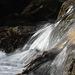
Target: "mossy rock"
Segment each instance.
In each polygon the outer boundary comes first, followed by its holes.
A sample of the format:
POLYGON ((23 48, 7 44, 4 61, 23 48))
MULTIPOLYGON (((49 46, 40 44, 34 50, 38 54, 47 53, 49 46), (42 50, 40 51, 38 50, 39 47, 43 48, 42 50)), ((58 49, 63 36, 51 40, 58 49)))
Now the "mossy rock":
POLYGON ((10 53, 14 51, 15 51, 16 48, 21 47, 25 44, 28 40, 35 32, 38 26, 18 26, 14 27, 0 27, 0 48, 3 48, 6 53, 10 53))
POLYGON ((61 7, 61 8, 59 12, 57 20, 58 18, 59 20, 60 16, 62 16, 62 15, 66 10, 68 7, 75 4, 75 0, 69 0, 65 1, 61 7))

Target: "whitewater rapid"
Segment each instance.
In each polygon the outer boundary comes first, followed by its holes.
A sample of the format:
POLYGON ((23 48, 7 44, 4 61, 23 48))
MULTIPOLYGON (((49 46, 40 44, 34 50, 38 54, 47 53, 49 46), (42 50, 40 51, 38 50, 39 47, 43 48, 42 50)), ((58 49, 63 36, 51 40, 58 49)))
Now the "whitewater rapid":
POLYGON ((24 68, 25 70, 24 66, 27 64, 34 58, 38 55, 43 53, 43 51, 47 50, 47 49, 49 45, 49 40, 50 34, 53 28, 52 24, 51 26, 50 23, 47 23, 45 26, 34 34, 29 41, 22 49, 22 50, 17 49, 16 52, 15 52, 12 54, 8 55, 1 51, 0 52, 0 69, 1 67, 0 71, 0 75, 13 75, 19 73, 21 73, 24 68), (32 46, 29 45, 30 43, 31 45, 32 46), (39 52, 36 51, 39 50, 39 52))
POLYGON ((75 19, 71 19, 70 21, 66 22, 63 21, 63 17, 64 19, 65 15, 68 15, 73 12, 74 12, 73 8, 75 7, 71 6, 68 9, 66 14, 62 15, 62 19, 60 19, 53 24, 47 23, 44 25, 44 27, 37 31, 30 39, 27 43, 28 44, 25 44, 23 48, 19 48, 16 50, 17 51, 9 55, 5 54, 4 52, 0 51, 0 75, 14 75, 22 72, 23 69, 25 69, 24 65, 25 66, 26 65, 34 59, 39 55, 41 55, 44 51, 48 51, 52 49, 53 48, 58 48, 58 50, 60 50, 59 53, 52 62, 51 65, 48 65, 52 68, 51 69, 49 73, 52 75, 65 75, 64 68, 63 69, 64 65, 64 64, 66 61, 67 57, 69 53, 66 52, 68 48, 69 43, 66 42, 68 42, 67 38, 67 34, 69 33, 71 29, 75 27, 75 22, 74 24, 75 19), (61 43, 63 43, 63 41, 67 41, 63 44, 66 46, 62 46, 61 50, 59 47, 60 42, 61 43))

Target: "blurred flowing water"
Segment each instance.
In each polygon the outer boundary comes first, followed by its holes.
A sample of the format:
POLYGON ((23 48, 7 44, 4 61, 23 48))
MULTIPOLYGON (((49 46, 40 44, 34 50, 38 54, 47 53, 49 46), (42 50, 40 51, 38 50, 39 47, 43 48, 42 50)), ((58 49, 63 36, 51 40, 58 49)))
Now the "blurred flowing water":
MULTIPOLYGON (((39 75, 39 74, 38 74, 39 72, 38 71, 40 71, 41 68, 41 72, 43 72, 43 74, 40 73, 40 75, 65 75, 67 73, 65 72, 64 67, 65 66, 65 63, 69 53, 71 52, 72 48, 70 48, 70 45, 71 43, 75 43, 73 41, 70 41, 70 38, 68 38, 68 36, 70 31, 75 28, 75 15, 74 16, 72 16, 72 18, 70 20, 67 20, 67 17, 72 15, 71 14, 75 12, 75 6, 71 6, 66 10, 66 12, 64 12, 64 14, 59 18, 60 19, 55 22, 56 23, 50 24, 50 23, 46 23, 43 28, 40 29, 30 38, 30 40, 27 42, 27 44, 24 45, 24 47, 22 49, 19 48, 19 49, 16 50, 17 51, 9 55, 5 54, 4 52, 0 51, 0 75, 14 75, 22 72, 23 69, 25 69, 25 67, 24 66, 27 65, 28 63, 31 62, 31 60, 35 59, 38 55, 41 55, 44 51, 49 51, 49 50, 52 50, 53 48, 57 48, 59 50, 59 53, 56 56, 55 58, 42 66, 40 68, 38 68, 38 70, 36 72, 38 72, 37 74, 32 74, 32 75, 39 75), (49 64, 47 65, 47 69, 45 67, 46 64, 49 64), (45 71, 44 71, 44 68, 45 68, 45 71), (61 44, 61 46, 60 45, 61 44), (62 43, 63 43, 63 44, 62 43), (46 71, 47 70, 47 71, 46 71)), ((75 35, 75 34, 74 35, 75 35)), ((31 74, 30 75, 31 75, 31 74)))

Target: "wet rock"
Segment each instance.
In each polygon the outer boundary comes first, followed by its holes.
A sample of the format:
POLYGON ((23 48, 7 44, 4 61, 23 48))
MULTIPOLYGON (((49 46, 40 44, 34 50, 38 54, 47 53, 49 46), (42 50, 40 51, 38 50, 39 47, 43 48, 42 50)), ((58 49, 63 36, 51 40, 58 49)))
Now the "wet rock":
POLYGON ((69 9, 66 9, 70 6, 75 4, 75 0, 68 0, 64 2, 61 7, 59 12, 58 17, 59 19, 62 15, 63 13, 64 15, 64 11, 65 12, 69 9))
POLYGON ((58 56, 59 51, 60 52, 57 48, 54 48, 49 51, 45 51, 41 54, 43 55, 38 55, 37 58, 33 59, 29 64, 25 65, 26 69, 24 70, 23 71, 21 74, 18 75, 32 75, 30 74, 35 75, 40 75, 44 74, 45 75, 45 74, 49 75, 50 73, 47 71, 50 70, 50 66, 51 62, 50 61, 54 59, 57 54, 58 56), (40 70, 41 70, 41 71, 40 72, 40 70))
POLYGON ((27 43, 28 38, 35 33, 36 29, 36 27, 34 26, 19 26, 15 27, 0 27, 0 48, 3 48, 7 54, 8 53, 12 52, 17 48, 23 46, 23 43, 24 45, 26 41, 27 43))
MULTIPOLYGON (((36 57, 38 58, 36 58, 30 62, 30 63, 25 66, 26 68, 27 69, 22 72, 22 74, 25 74, 30 73, 30 71, 36 72, 34 71, 41 66, 43 64, 54 59, 56 55, 60 52, 56 47, 55 49, 51 49, 53 50, 43 52, 43 54, 38 56, 36 57)), ((38 74, 38 73, 37 72, 37 74, 38 74)))

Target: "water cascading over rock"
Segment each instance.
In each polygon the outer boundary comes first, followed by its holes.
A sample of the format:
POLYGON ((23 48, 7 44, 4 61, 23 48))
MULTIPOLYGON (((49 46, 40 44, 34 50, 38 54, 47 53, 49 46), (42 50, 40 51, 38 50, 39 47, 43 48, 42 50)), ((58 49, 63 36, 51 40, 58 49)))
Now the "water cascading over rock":
POLYGON ((69 6, 67 6, 64 10, 60 10, 64 13, 62 14, 60 13, 58 17, 58 19, 54 24, 50 24, 48 23, 42 28, 35 33, 30 39, 26 45, 25 43, 25 46, 21 49, 23 50, 17 49, 14 53, 10 55, 6 55, 5 53, 1 52, 0 53, 1 54, 0 57, 1 58, 0 65, 1 69, 0 70, 0 75, 12 75, 16 74, 21 73, 21 75, 74 75, 75 73, 75 68, 74 70, 75 66, 75 7, 74 2, 75 2, 74 0, 67 0, 64 4, 64 5, 68 2, 70 2, 69 6), (72 1, 73 3, 71 3, 72 1))

